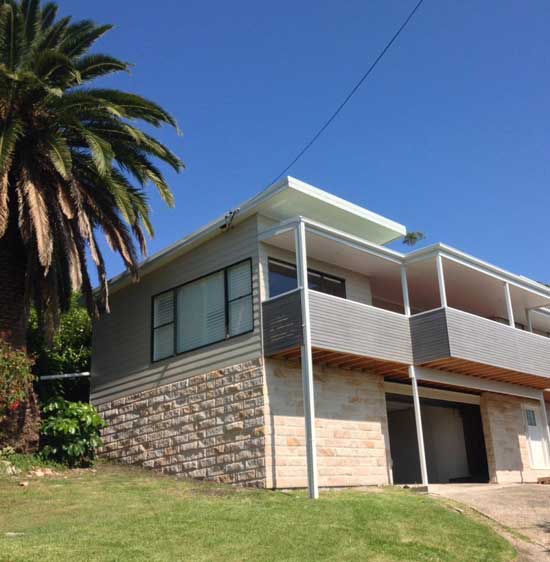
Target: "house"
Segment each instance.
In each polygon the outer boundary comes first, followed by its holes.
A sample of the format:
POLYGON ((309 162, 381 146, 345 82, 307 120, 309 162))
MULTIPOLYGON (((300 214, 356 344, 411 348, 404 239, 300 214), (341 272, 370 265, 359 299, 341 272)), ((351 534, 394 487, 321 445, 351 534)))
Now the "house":
POLYGON ((319 487, 407 483, 484 482, 531 482, 550 474, 550 434, 544 393, 550 386, 550 289, 440 243, 405 254, 385 247, 406 233, 404 226, 298 180, 287 177, 228 214, 145 261, 137 285, 124 273, 110 282, 111 313, 103 315, 94 325, 91 386, 92 398, 107 422, 102 453, 107 458, 203 479, 270 488, 308 487, 314 497, 319 487))

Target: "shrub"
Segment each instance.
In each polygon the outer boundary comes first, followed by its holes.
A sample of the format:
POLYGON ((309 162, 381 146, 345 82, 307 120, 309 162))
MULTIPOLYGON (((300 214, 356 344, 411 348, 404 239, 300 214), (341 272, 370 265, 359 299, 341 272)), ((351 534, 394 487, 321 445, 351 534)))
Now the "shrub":
POLYGON ((89 466, 95 457, 96 449, 101 446, 100 430, 106 425, 94 406, 83 402, 70 402, 58 397, 46 404, 43 409, 44 419, 42 429, 43 446, 42 451, 43 458, 54 460, 72 467, 82 467, 89 466))
POLYGON ((0 424, 11 413, 17 411, 26 400, 33 380, 32 369, 33 362, 24 351, 14 349, 8 344, 0 339, 0 424))

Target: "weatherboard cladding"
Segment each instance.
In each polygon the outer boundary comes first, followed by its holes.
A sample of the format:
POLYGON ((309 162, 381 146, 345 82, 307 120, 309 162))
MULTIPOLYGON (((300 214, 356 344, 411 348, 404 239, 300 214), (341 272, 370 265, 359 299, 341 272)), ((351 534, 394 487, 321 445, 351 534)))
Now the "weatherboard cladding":
POLYGON ((450 356, 445 309, 442 308, 411 317, 410 322, 412 349, 415 364, 420 364, 450 356))
POLYGON ((139 283, 130 285, 113 294, 111 298, 111 313, 102 315, 94 324, 91 393, 93 403, 101 403, 201 373, 207 372, 261 357, 261 341, 259 311, 257 217, 251 217, 234 228, 208 241, 157 270, 143 277, 139 283), (252 258, 254 328, 252 332, 154 363, 151 362, 151 300, 152 296, 247 258, 252 258))
POLYGON ((412 360, 409 320, 406 316, 363 304, 341 299, 314 291, 309 291, 312 347, 322 348, 410 364, 412 360))

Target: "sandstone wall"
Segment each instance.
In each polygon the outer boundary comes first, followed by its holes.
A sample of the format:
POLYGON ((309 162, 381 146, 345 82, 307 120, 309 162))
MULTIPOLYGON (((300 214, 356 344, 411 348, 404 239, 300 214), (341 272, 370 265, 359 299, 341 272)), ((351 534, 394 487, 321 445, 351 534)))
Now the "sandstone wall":
POLYGON ((257 360, 199 375, 102 404, 99 409, 109 426, 103 431, 104 446, 100 453, 105 458, 131 464, 139 464, 165 472, 182 474, 190 477, 244 485, 265 486, 264 393, 262 361, 257 360))
MULTIPOLYGON (((366 373, 332 368, 324 368, 315 365, 315 397, 318 470, 320 486, 353 486, 379 484, 391 483, 390 457, 385 398, 382 377, 366 373)), ((307 472, 301 371, 299 365, 284 361, 266 360, 266 486, 280 488, 307 486, 307 472)))

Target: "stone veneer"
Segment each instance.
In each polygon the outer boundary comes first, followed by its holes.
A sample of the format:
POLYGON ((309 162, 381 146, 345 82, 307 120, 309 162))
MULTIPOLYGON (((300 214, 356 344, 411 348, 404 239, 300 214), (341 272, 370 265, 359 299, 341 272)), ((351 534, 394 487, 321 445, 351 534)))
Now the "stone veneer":
POLYGON ((482 393, 480 404, 489 470, 490 481, 494 483, 523 482, 536 482, 538 477, 550 475, 550 470, 532 469, 530 466, 529 447, 526 434, 526 423, 521 404, 531 405, 535 408, 540 407, 538 402, 511 396, 492 393, 482 393))
POLYGON ((265 487, 264 390, 263 368, 261 359, 194 376, 169 384, 127 396, 99 406, 101 414, 109 425, 103 432, 104 445, 100 453, 105 458, 125 463, 138 464, 170 473, 179 473, 193 478, 265 487))
MULTIPOLYGON (((389 439, 383 377, 362 372, 331 368, 325 368, 315 365, 314 371, 317 454, 319 485, 340 487, 380 484, 387 484, 391 482, 389 439)), ((299 364, 268 359, 266 365, 266 486, 271 488, 307 487, 307 469, 301 370, 299 364)))

